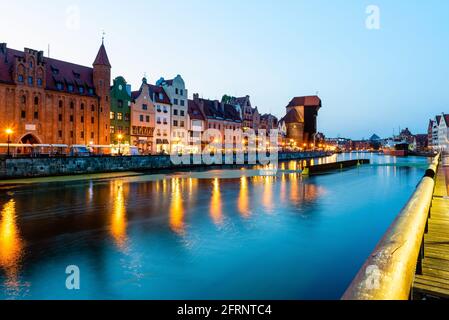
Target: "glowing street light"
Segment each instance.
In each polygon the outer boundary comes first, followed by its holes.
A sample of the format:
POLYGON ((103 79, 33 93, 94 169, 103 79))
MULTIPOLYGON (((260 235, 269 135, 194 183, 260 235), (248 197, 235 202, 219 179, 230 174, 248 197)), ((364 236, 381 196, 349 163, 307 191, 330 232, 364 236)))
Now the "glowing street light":
POLYGON ((11 128, 7 128, 5 131, 7 135, 7 155, 9 158, 10 154, 10 150, 11 138, 12 133, 13 135, 13 130, 11 128))
POLYGON ((117 136, 118 142, 118 147, 119 145, 118 151, 118 155, 121 156, 121 144, 123 137, 123 135, 122 134, 118 134, 117 136))

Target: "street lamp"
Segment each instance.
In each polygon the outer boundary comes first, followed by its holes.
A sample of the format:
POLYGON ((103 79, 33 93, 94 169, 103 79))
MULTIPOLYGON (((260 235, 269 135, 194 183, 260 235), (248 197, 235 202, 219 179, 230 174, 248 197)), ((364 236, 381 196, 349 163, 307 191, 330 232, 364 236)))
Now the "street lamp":
POLYGON ((118 137, 118 147, 119 145, 118 151, 118 155, 121 156, 121 142, 123 138, 123 135, 122 134, 118 134, 117 139, 118 137))
POLYGON ((13 130, 9 128, 7 128, 5 132, 6 132, 7 136, 7 154, 9 158, 10 155, 10 150, 11 138, 11 134, 13 134, 13 130))

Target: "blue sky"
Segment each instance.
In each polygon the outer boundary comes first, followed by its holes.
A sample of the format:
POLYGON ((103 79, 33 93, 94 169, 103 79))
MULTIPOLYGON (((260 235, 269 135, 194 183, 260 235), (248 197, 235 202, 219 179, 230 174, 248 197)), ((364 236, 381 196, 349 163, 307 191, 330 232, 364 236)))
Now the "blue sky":
POLYGON ((444 111, 449 112, 449 1, 439 0, 374 0, 370 1, 354 0, 245 0, 213 0, 87 1, 83 0, 43 2, 24 0, 18 2, 8 2, 0 20, 0 42, 7 42, 9 47, 19 49, 27 47, 46 51, 50 42, 52 57, 91 66, 100 43, 102 29, 106 32, 106 45, 113 68, 113 76, 123 75, 136 90, 145 72, 152 83, 162 76, 169 78, 181 73, 191 93, 197 92, 208 98, 221 98, 222 94, 250 95, 260 111, 282 116, 286 105, 293 96, 319 93, 324 103, 319 118, 319 129, 329 136, 368 137, 374 132, 384 137, 407 126, 415 133, 426 131, 428 119, 444 111), (380 30, 370 30, 365 27, 367 5, 377 5, 380 10, 380 30))

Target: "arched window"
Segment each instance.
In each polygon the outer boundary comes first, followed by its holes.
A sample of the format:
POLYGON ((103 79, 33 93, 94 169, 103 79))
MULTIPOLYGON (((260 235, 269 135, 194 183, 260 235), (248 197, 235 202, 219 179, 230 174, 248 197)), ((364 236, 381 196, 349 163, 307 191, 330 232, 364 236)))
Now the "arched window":
POLYGON ((63 106, 63 102, 61 99, 59 102, 59 108, 62 108, 63 106))
POLYGON ((39 99, 40 98, 36 97, 34 99, 34 104, 36 107, 39 103, 39 99))
POLYGON ((85 107, 83 102, 82 104, 81 102, 80 109, 83 110, 84 110, 84 106, 85 107))

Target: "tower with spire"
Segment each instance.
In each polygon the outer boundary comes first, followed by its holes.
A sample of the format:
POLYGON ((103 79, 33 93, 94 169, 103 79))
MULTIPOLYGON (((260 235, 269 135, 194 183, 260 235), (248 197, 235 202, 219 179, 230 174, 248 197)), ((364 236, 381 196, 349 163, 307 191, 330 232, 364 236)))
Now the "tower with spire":
POLYGON ((98 136, 99 134, 98 140, 100 144, 107 145, 111 143, 109 138, 110 122, 110 95, 111 73, 111 67, 104 43, 104 35, 103 33, 102 43, 93 64, 93 80, 97 97, 98 95, 99 102, 98 115, 99 121, 98 136))

